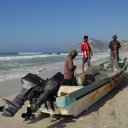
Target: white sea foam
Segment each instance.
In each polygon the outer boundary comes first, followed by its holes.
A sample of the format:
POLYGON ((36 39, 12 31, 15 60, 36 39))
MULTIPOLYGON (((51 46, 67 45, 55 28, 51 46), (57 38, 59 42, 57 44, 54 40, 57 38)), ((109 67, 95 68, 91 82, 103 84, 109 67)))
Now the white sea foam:
POLYGON ((55 54, 43 54, 39 55, 30 55, 20 56, 22 55, 18 56, 6 56, 2 57, 4 56, 0 57, 0 61, 10 60, 14 60, 21 59, 19 60, 26 59, 39 58, 50 57, 59 56, 61 55, 55 54))
MULTIPOLYGON (((11 70, 4 72, 3 70, 0 74, 0 82, 7 80, 16 79, 17 78, 21 78, 27 74, 29 73, 38 74, 41 72, 45 71, 46 70, 48 72, 52 71, 50 70, 55 70, 59 68, 60 67, 61 68, 63 66, 64 62, 60 62, 56 63, 54 65, 52 64, 46 64, 42 66, 43 65, 28 67, 30 66, 26 67, 24 67, 20 68, 22 67, 11 69, 11 70)), ((47 75, 46 73, 45 75, 47 75)))
POLYGON ((19 52, 16 54, 23 55, 34 55, 43 54, 40 52, 19 52))
POLYGON ((60 55, 65 55, 65 56, 69 54, 67 53, 60 53, 60 55))
MULTIPOLYGON (((1 62, 0 69, 0 81, 2 81, 10 79, 20 78, 29 73, 33 73, 37 74, 45 70, 45 71, 50 72, 52 70, 57 69, 61 67, 62 71, 63 70, 64 64, 63 58, 67 55, 69 54, 67 53, 60 53, 60 55, 56 54, 49 54, 33 55, 27 56, 29 55, 22 56, 16 55, 18 56, 8 56, 0 57, 0 60, 2 60, 4 61, 0 61, 1 62), (53 62, 56 58, 57 60, 59 55, 61 58, 61 59, 54 62, 53 62), (42 59, 34 60, 31 58, 37 58, 42 57, 42 59), (44 64, 44 60, 45 62, 47 57, 47 62, 45 63, 44 64), (4 60, 6 60, 12 60, 8 62, 4 60), (52 57, 53 60, 51 60, 51 58, 48 57, 52 57), (20 61, 17 61, 17 59, 20 59, 20 61), (25 60, 25 61, 23 60, 24 58, 25 60), (27 60, 31 59, 30 60, 30 61, 27 60)), ((107 53, 104 53, 100 54, 94 54, 94 55, 91 60, 91 61, 95 61, 102 58, 109 56, 109 54, 107 53)), ((76 65, 80 65, 81 67, 81 54, 79 54, 74 62, 76 65)))

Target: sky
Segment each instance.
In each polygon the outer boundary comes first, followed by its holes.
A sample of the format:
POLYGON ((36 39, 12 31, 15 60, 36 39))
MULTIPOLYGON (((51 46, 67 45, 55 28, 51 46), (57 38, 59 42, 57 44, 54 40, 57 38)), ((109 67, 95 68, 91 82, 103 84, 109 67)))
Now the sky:
POLYGON ((76 44, 82 42, 84 35, 88 35, 90 39, 91 38, 110 41, 113 34, 117 34, 119 40, 127 40, 128 28, 128 0, 0 0, 0 52, 45 52, 60 51, 76 44))

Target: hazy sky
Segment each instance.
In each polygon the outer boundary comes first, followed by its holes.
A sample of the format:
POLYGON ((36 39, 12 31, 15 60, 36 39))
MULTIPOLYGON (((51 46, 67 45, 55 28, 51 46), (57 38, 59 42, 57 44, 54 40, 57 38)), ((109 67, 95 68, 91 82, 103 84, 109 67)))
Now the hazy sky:
POLYGON ((82 41, 84 35, 88 35, 90 37, 97 39, 107 40, 111 40, 111 36, 114 34, 118 34, 119 40, 128 39, 127 34, 128 36, 128 0, 0 0, 0 52, 9 52, 30 51, 39 51, 43 52, 50 51, 55 51, 55 50, 59 51, 65 47, 72 44, 76 44, 82 41))

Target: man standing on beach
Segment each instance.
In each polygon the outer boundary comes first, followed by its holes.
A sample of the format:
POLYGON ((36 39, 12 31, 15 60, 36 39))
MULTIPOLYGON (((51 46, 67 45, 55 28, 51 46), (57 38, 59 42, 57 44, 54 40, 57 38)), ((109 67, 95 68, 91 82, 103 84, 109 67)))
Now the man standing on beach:
POLYGON ((109 46, 109 47, 111 51, 111 55, 110 55, 112 63, 112 65, 116 65, 114 66, 118 67, 119 55, 119 48, 121 48, 120 42, 118 41, 117 40, 117 35, 113 35, 112 37, 112 41, 110 41, 109 46))
POLYGON ((80 48, 81 52, 82 50, 82 73, 85 73, 84 68, 85 63, 87 62, 89 67, 90 65, 90 60, 92 55, 93 57, 93 55, 90 45, 88 41, 88 36, 84 36, 84 41, 81 43, 80 48), (90 55, 91 53, 91 57, 90 55))
POLYGON ((65 58, 64 69, 64 80, 63 85, 73 85, 73 81, 74 83, 73 79, 74 81, 74 72, 76 68, 77 67, 73 64, 73 60, 77 55, 78 54, 76 50, 72 50, 68 53, 70 54, 65 58))

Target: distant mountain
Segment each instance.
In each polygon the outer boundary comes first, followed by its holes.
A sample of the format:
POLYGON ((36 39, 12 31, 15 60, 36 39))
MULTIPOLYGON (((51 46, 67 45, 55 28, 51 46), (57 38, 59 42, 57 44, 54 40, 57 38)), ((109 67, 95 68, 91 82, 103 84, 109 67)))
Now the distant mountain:
POLYGON ((102 40, 90 39, 89 42, 91 46, 93 51, 96 52, 103 52, 108 50, 108 43, 109 45, 108 41, 103 40, 105 41, 102 40))

